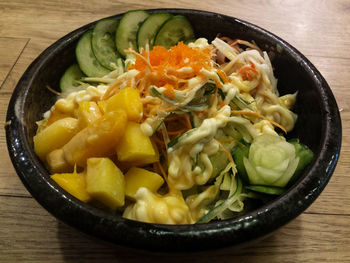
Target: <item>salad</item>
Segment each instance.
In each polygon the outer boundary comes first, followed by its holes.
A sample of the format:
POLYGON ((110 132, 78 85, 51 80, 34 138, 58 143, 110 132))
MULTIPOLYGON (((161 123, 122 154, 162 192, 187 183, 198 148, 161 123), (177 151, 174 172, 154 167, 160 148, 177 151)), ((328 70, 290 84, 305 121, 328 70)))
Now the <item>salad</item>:
POLYGON ((76 46, 77 63, 68 68, 61 78, 60 86, 61 92, 56 102, 38 123, 38 129, 34 139, 34 148, 37 155, 47 166, 54 181, 65 190, 78 199, 129 219, 145 222, 165 224, 190 224, 232 218, 245 211, 253 200, 265 200, 284 193, 300 176, 313 157, 312 151, 297 139, 287 140, 284 136, 293 129, 298 116, 292 110, 297 93, 280 96, 269 56, 254 43, 219 35, 210 42, 204 38, 195 38, 192 26, 186 18, 165 13, 150 14, 142 10, 127 12, 121 20, 113 19, 100 20, 94 28, 83 35, 76 46))

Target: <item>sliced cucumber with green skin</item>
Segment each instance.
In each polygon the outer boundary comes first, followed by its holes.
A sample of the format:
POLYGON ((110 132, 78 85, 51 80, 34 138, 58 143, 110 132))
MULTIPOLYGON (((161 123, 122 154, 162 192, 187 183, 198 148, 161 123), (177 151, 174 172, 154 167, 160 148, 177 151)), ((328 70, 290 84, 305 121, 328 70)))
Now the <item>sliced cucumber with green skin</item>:
POLYGON ((117 49, 121 56, 125 58, 127 54, 123 51, 131 48, 136 51, 138 50, 137 45, 137 40, 136 42, 137 34, 138 30, 143 21, 149 16, 148 12, 141 10, 133 10, 135 11, 130 11, 124 14, 117 28, 116 33, 116 38, 115 40, 117 49))
POLYGON ((287 186, 291 186, 292 185, 299 179, 307 165, 313 160, 313 156, 314 156, 313 152, 305 145, 301 143, 300 143, 298 139, 293 139, 288 142, 290 143, 295 147, 296 155, 299 159, 298 165, 294 174, 288 183, 287 186))
POLYGON ((286 190, 284 188, 268 186, 254 185, 249 185, 251 186, 246 186, 247 189, 257 192, 272 195, 280 195, 284 193, 285 193, 286 190))
POLYGON ((66 70, 62 76, 60 80, 60 88, 61 92, 64 92, 80 85, 80 84, 76 82, 85 76, 83 72, 80 69, 78 65, 79 64, 74 64, 69 67, 66 70))
POLYGON ((154 45, 159 45, 168 48, 175 45, 179 42, 182 41, 186 42, 187 40, 194 39, 195 37, 193 29, 189 21, 186 17, 182 16, 175 16, 166 22, 163 25, 159 30, 155 38, 154 45))
POLYGON ((123 63, 121 57, 116 48, 115 43, 115 35, 116 29, 119 23, 118 19, 111 18, 109 19, 105 19, 98 22, 95 26, 92 33, 92 48, 93 52, 97 59, 100 64, 110 70, 114 70, 119 67, 123 67, 123 63))
POLYGON ((96 58, 92 50, 91 40, 92 38, 92 31, 88 31, 79 40, 75 50, 76 54, 77 61, 82 72, 86 75, 90 77, 101 77, 107 75, 110 71, 101 65, 96 58))
POLYGON ((249 178, 245 168, 244 163, 243 161, 244 157, 248 158, 249 152, 249 145, 245 145, 247 144, 241 140, 241 143, 233 148, 231 153, 235 162, 239 177, 243 180, 242 181, 248 184, 249 182, 249 178))
POLYGON ((154 39, 157 33, 163 24, 168 20, 173 17, 171 14, 167 13, 157 13, 150 15, 142 24, 139 29, 137 34, 137 38, 138 48, 143 48, 145 49, 147 42, 149 45, 149 49, 151 50, 153 46, 154 42, 154 39))

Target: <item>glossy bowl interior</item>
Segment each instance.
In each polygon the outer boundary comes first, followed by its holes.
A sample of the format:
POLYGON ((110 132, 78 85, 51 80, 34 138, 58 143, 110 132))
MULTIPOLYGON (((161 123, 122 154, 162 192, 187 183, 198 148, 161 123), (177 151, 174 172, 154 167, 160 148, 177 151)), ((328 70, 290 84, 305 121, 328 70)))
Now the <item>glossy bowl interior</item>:
MULTIPOLYGON (((294 111, 299 115, 295 128, 288 136, 292 138, 300 138, 301 142, 309 146, 315 154, 315 159, 303 176, 288 192, 267 204, 236 218, 228 220, 203 224, 173 226, 142 223, 111 215, 81 202, 63 190, 51 179, 47 170, 33 151, 33 137, 36 131, 36 121, 42 118, 43 113, 49 109, 57 98, 45 86, 58 89, 59 80, 65 69, 75 61, 75 45, 82 34, 93 27, 95 22, 80 28, 60 39, 44 51, 28 68, 18 83, 13 94, 8 108, 6 132, 9 153, 16 171, 24 184, 32 195, 39 203, 60 220, 88 234, 121 245, 159 251, 188 251, 212 249, 240 244, 266 235, 287 223, 306 209, 323 190, 334 170, 339 154, 341 142, 341 122, 336 102, 327 83, 314 66, 299 52, 287 43, 274 35, 256 26, 238 19, 214 13, 193 10, 173 9, 157 9, 149 12, 158 12, 162 11, 184 15, 189 19, 194 27, 197 37, 204 37, 211 40, 218 34, 250 41, 254 40, 261 49, 268 51, 279 82, 278 86, 281 94, 298 92, 297 101, 294 111)), ((114 16, 119 18, 122 14, 114 16)))

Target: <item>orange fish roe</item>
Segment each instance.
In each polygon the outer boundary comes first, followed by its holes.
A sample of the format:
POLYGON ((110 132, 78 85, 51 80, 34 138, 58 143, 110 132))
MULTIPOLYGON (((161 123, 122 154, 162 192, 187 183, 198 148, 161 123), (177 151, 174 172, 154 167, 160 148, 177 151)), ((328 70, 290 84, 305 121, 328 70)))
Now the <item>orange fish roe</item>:
MULTIPOLYGON (((210 60, 211 58, 210 48, 201 49, 197 47, 190 47, 182 42, 179 42, 178 44, 172 47, 168 50, 161 46, 154 46, 152 50, 149 53, 149 61, 152 67, 152 71, 158 73, 159 76, 163 76, 164 74, 173 75, 177 77, 184 77, 188 78, 192 77, 196 75, 201 75, 200 71, 202 68, 210 70, 211 66, 210 60), (193 73, 189 75, 188 73, 182 75, 173 70, 177 70, 184 67, 190 67, 193 69, 193 73)), ((132 68, 136 69, 140 71, 144 71, 147 66, 145 61, 138 56, 134 65, 132 68)), ((147 53, 145 51, 141 54, 147 59, 147 53)))

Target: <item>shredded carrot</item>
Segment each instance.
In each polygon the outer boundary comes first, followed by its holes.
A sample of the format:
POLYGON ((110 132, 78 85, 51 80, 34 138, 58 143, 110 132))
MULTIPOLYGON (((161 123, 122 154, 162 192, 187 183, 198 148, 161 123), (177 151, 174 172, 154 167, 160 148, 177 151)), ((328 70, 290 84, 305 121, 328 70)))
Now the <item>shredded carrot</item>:
POLYGON ((138 58, 141 59, 145 64, 145 65, 149 67, 149 69, 152 69, 152 66, 148 60, 142 55, 138 53, 131 49, 127 49, 129 50, 124 50, 125 53, 135 54, 133 55, 137 56, 137 60, 138 58))
POLYGON ((252 63, 250 63, 250 66, 246 65, 242 67, 238 70, 237 74, 241 75, 244 80, 252 80, 256 74, 258 74, 257 70, 255 69, 255 65, 252 63))
POLYGON ((199 114, 208 114, 209 113, 209 109, 205 109, 201 111, 198 111, 194 112, 198 115, 199 114))
POLYGON ((227 103, 226 105, 223 101, 219 101, 219 104, 221 108, 227 105, 227 103))
POLYGON ((165 108, 161 107, 158 109, 168 112, 173 111, 178 109, 178 107, 176 106, 171 107, 165 108))
POLYGON ((238 46, 238 39, 236 39, 234 40, 228 37, 220 37, 220 39, 227 42, 227 44, 228 44, 238 52, 241 52, 238 46))
POLYGON ((227 150, 225 147, 220 141, 216 140, 219 144, 223 150, 226 155, 228 159, 231 163, 234 163, 231 155, 227 150))
POLYGON ((163 95, 164 95, 169 98, 172 99, 176 98, 175 97, 174 86, 168 83, 167 82, 164 86, 165 90, 163 93, 163 95))
POLYGON ((160 170, 162 175, 168 186, 169 186, 168 179, 165 171, 163 167, 159 161, 158 160, 157 164, 159 168, 159 170, 160 170))
POLYGON ((153 138, 157 144, 164 145, 165 145, 165 142, 156 136, 153 136, 153 138))
POLYGON ((253 71, 257 73, 257 72, 255 68, 255 64, 251 62, 250 63, 251 67, 255 70, 253 71))
POLYGON ((174 138, 179 136, 185 132, 191 129, 192 129, 192 127, 191 123, 187 114, 172 114, 165 119, 164 123, 166 127, 168 135, 171 137, 169 138, 174 138))
POLYGON ((221 40, 225 41, 230 45, 235 41, 231 39, 231 38, 223 36, 224 37, 220 37, 221 40))
POLYGON ((188 129, 192 129, 192 125, 189 117, 188 114, 184 114, 184 115, 188 129))
POLYGON ((286 129, 281 125, 274 121, 273 121, 266 117, 256 112, 243 110, 232 110, 231 113, 235 114, 239 114, 255 116, 263 119, 268 121, 272 124, 284 131, 286 133, 287 133, 286 129))
POLYGON ((217 72, 220 77, 224 82, 225 84, 230 82, 230 81, 226 75, 226 74, 223 70, 219 69, 217 69, 217 72))
POLYGON ((221 89, 223 88, 223 86, 219 81, 215 81, 216 86, 221 89))

